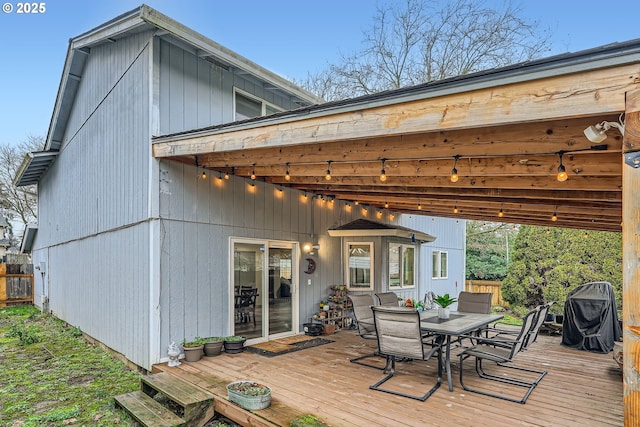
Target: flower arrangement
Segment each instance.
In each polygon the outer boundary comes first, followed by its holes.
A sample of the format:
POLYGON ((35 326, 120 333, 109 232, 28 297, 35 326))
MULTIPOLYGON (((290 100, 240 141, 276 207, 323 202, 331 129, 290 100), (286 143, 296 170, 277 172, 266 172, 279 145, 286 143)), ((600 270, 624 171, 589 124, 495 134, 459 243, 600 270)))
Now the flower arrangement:
POLYGON ((228 389, 237 393, 248 396, 258 396, 267 394, 271 391, 269 387, 263 385, 256 382, 248 381, 240 381, 229 384, 228 389))

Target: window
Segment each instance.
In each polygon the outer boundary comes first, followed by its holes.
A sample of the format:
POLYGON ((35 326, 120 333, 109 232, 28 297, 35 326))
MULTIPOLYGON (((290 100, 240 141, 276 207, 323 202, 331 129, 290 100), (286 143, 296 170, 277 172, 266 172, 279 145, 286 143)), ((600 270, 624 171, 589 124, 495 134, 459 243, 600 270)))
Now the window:
POLYGON ((373 290, 373 242, 348 242, 346 247, 347 251, 346 273, 348 289, 367 290, 373 290))
POLYGON ((415 247, 410 245, 405 245, 397 243, 389 243, 389 288, 406 288, 415 286, 415 247))
POLYGON ((443 251, 433 251, 432 274, 432 278, 436 279, 447 278, 448 276, 448 261, 447 252, 443 251))
POLYGON ((244 92, 236 88, 234 91, 235 111, 235 120, 237 121, 276 113, 284 110, 269 103, 261 99, 244 92))

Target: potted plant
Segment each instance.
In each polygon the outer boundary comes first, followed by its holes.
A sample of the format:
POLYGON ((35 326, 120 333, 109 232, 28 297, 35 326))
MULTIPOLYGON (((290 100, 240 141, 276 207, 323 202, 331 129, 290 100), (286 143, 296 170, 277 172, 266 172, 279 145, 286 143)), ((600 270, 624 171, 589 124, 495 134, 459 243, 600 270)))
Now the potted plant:
POLYGON ((440 295, 436 296, 433 301, 439 305, 438 313, 438 317, 442 319, 449 319, 450 315, 450 310, 448 307, 454 303, 457 302, 457 298, 452 297, 448 294, 440 295))
POLYGON ((237 381, 227 385, 228 397, 230 401, 236 403, 244 409, 253 410, 258 410, 266 408, 271 404, 271 389, 267 386, 251 381, 237 381))
POLYGON ((244 344, 246 340, 246 337, 240 336, 228 336, 224 338, 224 350, 226 353, 233 354, 239 353, 244 351, 244 344))
POLYGON ((204 342, 200 337, 196 336, 193 341, 186 341, 186 339, 183 340, 182 345, 185 356, 185 360, 188 362, 194 362, 200 360, 203 354, 204 342))
POLYGON ((222 337, 208 337, 204 339, 204 350, 205 356, 216 356, 220 354, 222 350, 223 344, 224 342, 222 337))

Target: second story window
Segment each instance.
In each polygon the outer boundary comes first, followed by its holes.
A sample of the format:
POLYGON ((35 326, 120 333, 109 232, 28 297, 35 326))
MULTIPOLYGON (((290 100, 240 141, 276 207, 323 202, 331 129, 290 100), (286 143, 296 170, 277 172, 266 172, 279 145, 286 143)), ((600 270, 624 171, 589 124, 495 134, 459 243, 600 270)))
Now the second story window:
POLYGON ((251 95, 236 88, 234 92, 235 120, 237 121, 272 114, 283 110, 261 99, 251 95))

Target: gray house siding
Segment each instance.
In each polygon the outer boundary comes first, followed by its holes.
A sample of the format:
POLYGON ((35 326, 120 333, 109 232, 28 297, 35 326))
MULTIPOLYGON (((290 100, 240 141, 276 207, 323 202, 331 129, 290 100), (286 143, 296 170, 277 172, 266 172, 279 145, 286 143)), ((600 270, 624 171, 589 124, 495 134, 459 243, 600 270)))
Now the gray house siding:
POLYGON ((85 69, 69 120, 60 154, 39 184, 39 231, 34 242, 34 259, 45 260, 49 267, 45 277, 49 286, 41 285, 42 293, 48 292, 51 309, 56 315, 142 366, 149 366, 149 255, 148 190, 150 146, 149 123, 149 62, 151 33, 146 32, 91 48, 85 69))
MULTIPOLYGON (((361 217, 361 210, 355 206, 348 210, 345 203, 338 201, 332 203, 303 197, 303 193, 257 181, 254 188, 250 187, 250 180, 233 176, 228 180, 220 179, 218 174, 210 174, 206 180, 201 179, 199 169, 174 162, 162 161, 160 165, 161 185, 160 197, 161 235, 161 325, 160 352, 165 357, 168 344, 196 336, 226 335, 232 332, 229 321, 232 317, 229 311, 229 241, 230 237, 293 241, 302 244, 314 237, 321 247, 313 258, 317 264, 317 270, 310 275, 304 273, 307 255, 300 253, 299 278, 300 327, 317 309, 317 303, 328 296, 330 285, 343 283, 343 238, 331 237, 326 233, 329 228, 346 223, 361 217)), ((462 256, 464 241, 444 236, 449 230, 459 237, 459 224, 450 219, 433 219, 425 217, 396 215, 394 222, 437 236, 441 246, 450 251, 450 270, 459 273, 460 260, 453 259, 462 256)), ((421 245, 418 251, 420 281, 417 287, 398 293, 404 297, 421 298, 431 284, 431 247, 434 243, 421 245)), ((374 237, 370 238, 349 238, 348 241, 373 241, 375 245, 375 292, 388 291, 386 276, 387 243, 390 239, 374 237)), ((386 221, 376 217, 373 209, 369 209, 368 217, 373 220, 386 221)))
POLYGON ((298 107, 290 101, 268 90, 257 80, 236 72, 232 69, 227 69, 198 57, 194 52, 190 52, 166 41, 160 39, 159 86, 160 135, 201 128, 233 121, 233 88, 235 87, 283 109, 292 109, 298 107))

